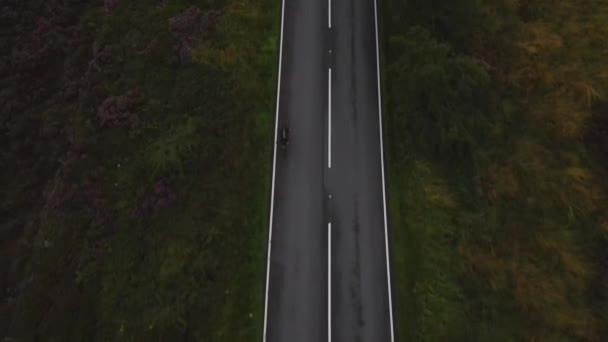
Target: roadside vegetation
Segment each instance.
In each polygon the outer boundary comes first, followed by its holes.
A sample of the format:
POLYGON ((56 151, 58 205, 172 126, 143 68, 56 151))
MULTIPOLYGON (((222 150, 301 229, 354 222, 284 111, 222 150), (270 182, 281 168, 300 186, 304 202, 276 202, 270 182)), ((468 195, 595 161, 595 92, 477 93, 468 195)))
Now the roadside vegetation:
POLYGON ((124 1, 33 0, 3 2, 0 12, 0 159, 0 337, 12 341, 253 341, 261 334, 261 325, 268 183, 279 2, 270 0, 124 1))
POLYGON ((387 158, 397 334, 401 341, 601 341, 608 335, 608 98, 608 3, 601 0, 578 1, 516 0, 412 1, 384 0, 384 84, 388 154, 387 158))

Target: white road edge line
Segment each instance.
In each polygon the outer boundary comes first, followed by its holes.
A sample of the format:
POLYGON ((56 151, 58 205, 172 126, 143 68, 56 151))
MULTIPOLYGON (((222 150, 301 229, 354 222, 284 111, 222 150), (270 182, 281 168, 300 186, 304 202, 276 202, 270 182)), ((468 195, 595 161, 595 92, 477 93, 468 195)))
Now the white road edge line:
POLYGON ((332 298, 331 295, 331 222, 329 222, 328 225, 328 342, 332 341, 331 315, 332 312, 331 307, 332 298))
POLYGON ((332 105, 331 107, 332 101, 332 70, 333 69, 329 68, 328 77, 328 168, 332 169, 331 168, 331 127, 332 119, 331 121, 332 111, 332 105))
POLYGON ((277 80, 276 110, 275 117, 275 132, 273 144, 273 161, 271 193, 269 225, 267 259, 267 268, 265 294, 264 317, 263 338, 262 342, 266 342, 267 330, 269 284, 272 241, 273 218, 276 166, 277 145, 279 114, 280 95, 281 85, 282 59, 283 47, 283 38, 285 9, 285 0, 282 0, 281 11, 281 21, 279 49, 279 58, 277 80))
POLYGON ((381 88, 379 50, 378 25, 378 19, 377 0, 374 0, 375 29, 376 37, 377 76, 379 122, 380 144, 382 188, 384 224, 385 236, 385 245, 387 272, 388 294, 389 306, 390 326, 391 342, 394 342, 394 327, 393 320, 392 297, 389 250, 387 217, 386 200, 385 179, 383 141, 382 105, 381 88))

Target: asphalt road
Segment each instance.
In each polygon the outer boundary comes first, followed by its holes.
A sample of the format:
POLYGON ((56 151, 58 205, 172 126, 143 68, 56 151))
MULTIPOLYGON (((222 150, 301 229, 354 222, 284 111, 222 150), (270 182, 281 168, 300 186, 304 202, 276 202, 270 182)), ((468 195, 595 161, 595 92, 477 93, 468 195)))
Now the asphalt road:
POLYGON ((309 342, 313 341, 376 342, 393 341, 392 310, 390 300, 389 276, 385 213, 378 78, 375 6, 375 0, 284 0, 283 9, 277 109, 277 129, 286 123, 290 129, 290 143, 285 151, 275 148, 271 209, 264 329, 264 342, 309 342))

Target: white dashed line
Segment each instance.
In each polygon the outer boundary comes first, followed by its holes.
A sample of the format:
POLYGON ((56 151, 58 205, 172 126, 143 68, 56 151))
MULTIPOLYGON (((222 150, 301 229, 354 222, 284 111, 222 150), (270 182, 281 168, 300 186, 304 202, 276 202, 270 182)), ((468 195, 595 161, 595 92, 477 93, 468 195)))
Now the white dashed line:
POLYGON ((331 325, 332 327, 331 318, 332 311, 331 308, 332 299, 331 292, 331 221, 328 224, 328 342, 331 342, 332 338, 332 333, 331 325))
POLYGON ((331 13, 331 9, 332 5, 331 0, 328 0, 328 27, 331 28, 332 26, 331 13))
POLYGON ((333 69, 329 68, 328 75, 328 168, 331 168, 331 136, 332 130, 331 132, 332 116, 332 70, 333 69))

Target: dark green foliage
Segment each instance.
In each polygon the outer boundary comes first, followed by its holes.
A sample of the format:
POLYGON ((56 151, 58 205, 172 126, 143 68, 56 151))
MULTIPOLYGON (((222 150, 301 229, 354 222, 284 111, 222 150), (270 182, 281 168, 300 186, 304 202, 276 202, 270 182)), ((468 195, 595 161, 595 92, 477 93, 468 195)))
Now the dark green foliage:
POLYGON ((402 1, 389 4, 392 10, 388 20, 395 23, 399 22, 406 27, 420 26, 426 28, 436 37, 440 40, 450 42, 458 49, 470 47, 471 43, 470 39, 475 28, 479 26, 482 22, 481 13, 481 7, 488 0, 463 0, 459 1, 427 0, 412 0, 408 1, 402 1))
POLYGON ((456 171, 464 177, 472 178, 474 165, 472 149, 484 140, 491 128, 490 120, 487 116, 489 76, 483 66, 471 58, 456 54, 446 44, 435 41, 427 30, 415 25, 403 36, 395 36, 390 41, 391 63, 386 67, 390 82, 389 103, 404 103, 390 113, 390 120, 395 129, 403 133, 394 141, 395 153, 402 155, 412 148, 446 164, 452 171, 456 171))
POLYGON ((589 128, 585 137, 585 144, 587 148, 599 163, 601 163, 604 167, 608 167, 608 101, 595 103, 593 109, 590 123, 589 124, 589 128))
POLYGON ((11 292, 0 292, 0 335, 25 340, 139 340, 242 341, 257 339, 260 333, 265 241, 266 194, 270 153, 278 2, 217 1, 118 1, 71 4, 57 1, 13 4, 1 10, 16 8, 23 26, 2 27, 3 38, 21 58, 2 54, 2 103, 0 141, 9 147, 0 155, 2 164, 16 166, 2 169, 3 190, 0 209, 3 239, 0 248, 0 262, 11 266, 0 270, 0 287, 11 292), (46 45, 29 35, 39 26, 32 19, 44 14, 52 27, 41 26, 49 46, 31 57, 32 43, 46 45), (172 20, 190 12, 188 20, 176 33, 172 20), (140 94, 134 102, 128 94, 140 94), (248 58, 224 58, 236 55, 248 58))
POLYGON ((600 340, 606 330, 604 273, 605 239, 607 228, 604 136, 606 76, 598 56, 608 56, 608 49, 597 44, 600 35, 608 29, 607 13, 601 1, 595 1, 596 12, 576 2, 478 0, 474 1, 384 1, 385 62, 384 77, 391 218, 398 335, 402 341, 506 341, 539 340, 555 341, 600 340))

